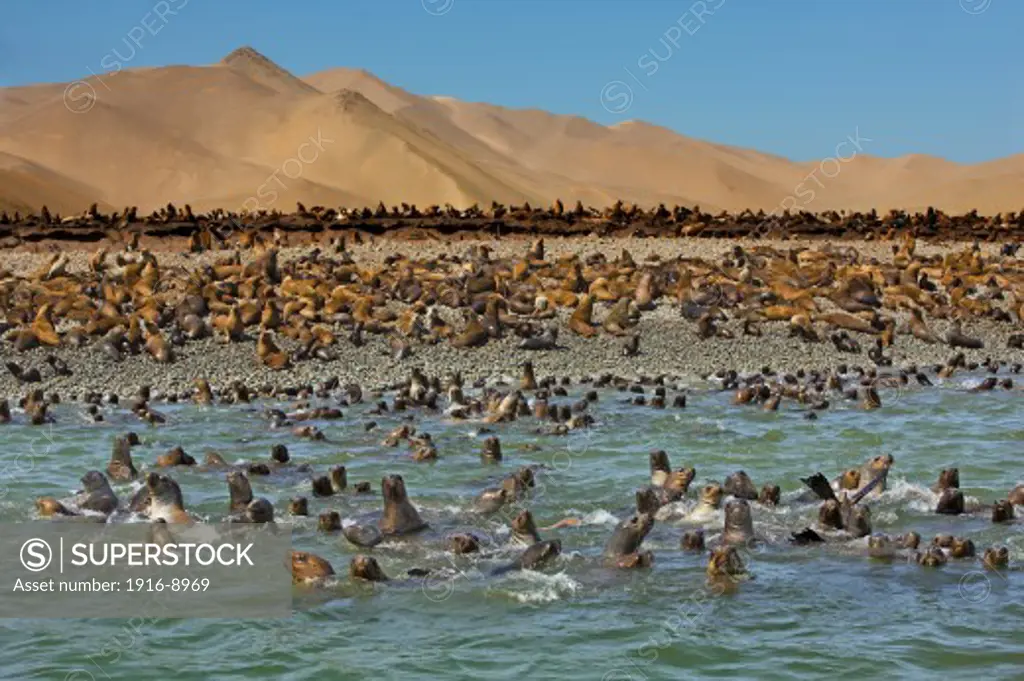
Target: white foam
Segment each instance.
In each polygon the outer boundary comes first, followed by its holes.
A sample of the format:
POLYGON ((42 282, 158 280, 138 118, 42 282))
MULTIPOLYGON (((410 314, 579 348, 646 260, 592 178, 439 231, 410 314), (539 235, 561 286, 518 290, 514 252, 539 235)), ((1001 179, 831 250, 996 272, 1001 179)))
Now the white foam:
POLYGON ((509 593, 512 598, 521 603, 548 603, 558 601, 575 594, 582 585, 564 572, 551 575, 530 570, 523 570, 510 574, 510 581, 525 582, 527 587, 526 591, 518 592, 514 591, 509 593))

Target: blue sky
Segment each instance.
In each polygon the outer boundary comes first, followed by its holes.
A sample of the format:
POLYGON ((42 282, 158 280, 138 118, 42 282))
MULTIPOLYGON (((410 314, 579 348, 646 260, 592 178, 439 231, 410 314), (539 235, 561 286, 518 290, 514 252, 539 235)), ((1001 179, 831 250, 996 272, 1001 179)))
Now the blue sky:
POLYGON ((856 132, 871 140, 864 152, 885 157, 921 152, 972 163, 1024 152, 1024 42, 1018 35, 1024 23, 1024 3, 1017 0, 594 0, 248 0, 166 0, 163 21, 154 12, 157 0, 12 0, 0 6, 0 85, 71 81, 96 71, 135 50, 125 67, 213 63, 240 45, 251 45, 288 70, 300 75, 335 66, 359 67, 412 92, 580 115, 607 124, 629 119, 646 120, 698 138, 757 149, 802 161, 831 155, 837 143, 856 132))

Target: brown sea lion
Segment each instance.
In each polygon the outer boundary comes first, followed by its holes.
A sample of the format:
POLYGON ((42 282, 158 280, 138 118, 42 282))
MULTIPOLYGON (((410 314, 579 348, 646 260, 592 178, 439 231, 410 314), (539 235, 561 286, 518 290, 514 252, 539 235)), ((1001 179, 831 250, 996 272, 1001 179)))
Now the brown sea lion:
POLYGON ((637 553, 644 539, 653 527, 654 523, 654 517, 647 514, 636 514, 618 524, 604 549, 604 555, 606 559, 616 563, 622 557, 637 553))
POLYGON ((1009 563, 1009 551, 1007 546, 994 546, 985 549, 983 556, 983 564, 986 569, 993 570, 1007 567, 1009 563))
POLYGON ((781 491, 779 485, 765 484, 762 488, 757 500, 761 505, 774 507, 780 503, 781 495, 781 491))
POLYGON ((101 472, 93 470, 86 473, 81 479, 84 489, 75 496, 74 503, 79 509, 95 511, 107 515, 117 510, 118 500, 106 477, 101 472))
POLYGON ((951 488, 947 488, 941 493, 937 503, 935 513, 942 514, 956 515, 964 513, 965 506, 963 493, 959 489, 951 488))
POLYGON ((163 518, 168 524, 191 524, 192 520, 185 510, 181 489, 171 477, 152 472, 146 476, 146 488, 149 500, 148 507, 149 516, 152 520, 163 518))
POLYGON ((374 557, 361 554, 352 558, 349 571, 350 578, 354 580, 361 580, 373 582, 384 582, 390 580, 383 571, 374 557))
POLYGON ((51 497, 41 497, 36 500, 35 504, 38 514, 42 517, 62 516, 69 517, 80 515, 72 511, 59 501, 51 497))
POLYGON ((663 450, 656 450, 649 453, 649 463, 651 478, 651 484, 658 486, 663 486, 671 472, 670 462, 667 453, 663 450))
POLYGON ((667 499, 664 499, 659 493, 664 494, 664 490, 659 490, 654 487, 646 487, 635 492, 636 506, 637 513, 642 513, 655 514, 667 499))
POLYGON ((976 556, 976 548, 972 540, 968 538, 959 537, 955 537, 950 547, 950 557, 960 559, 976 556))
POLYGON ((160 467, 185 466, 191 466, 196 464, 195 459, 186 453, 180 446, 177 446, 166 453, 158 456, 155 464, 160 467))
POLYGON ((528 510, 521 510, 513 519, 511 523, 511 530, 512 534, 511 541, 518 544, 530 546, 541 541, 532 513, 528 510))
POLYGON ((321 513, 318 517, 318 530, 322 532, 329 533, 340 531, 342 529, 341 516, 337 511, 332 510, 321 513))
POLYGON ((409 500, 402 475, 389 475, 382 478, 382 490, 384 501, 384 512, 378 524, 381 532, 387 535, 403 535, 417 532, 426 528, 426 524, 409 500))
POLYGON ((447 536, 446 540, 446 547, 449 552, 460 555, 477 552, 480 550, 479 541, 477 537, 468 533, 458 533, 447 536))
POLYGON ((231 471, 226 476, 226 480, 229 488, 230 500, 229 510, 233 512, 240 512, 245 510, 254 498, 251 486, 249 481, 245 474, 239 471, 231 471))
POLYGON ((695 530, 689 530, 684 533, 681 539, 680 545, 683 550, 688 551, 703 552, 705 548, 705 534, 703 529, 697 529, 695 530))
POLYGON ((129 481, 135 479, 138 474, 132 459, 129 439, 124 436, 119 436, 115 438, 110 460, 107 468, 107 472, 111 479, 118 481, 129 481))
POLYGON ((491 436, 484 440, 481 458, 484 462, 500 462, 502 459, 500 440, 496 437, 491 436))
POLYGON ((754 484, 748 475, 744 471, 740 470, 735 472, 727 477, 723 486, 723 491, 726 495, 730 495, 739 499, 752 500, 756 500, 758 496, 757 490, 754 484))
POLYGON ((1008 494, 1007 499, 1011 504, 1019 506, 1024 506, 1024 484, 1017 484, 1008 494))
POLYGON ((289 514, 296 516, 308 516, 308 500, 302 496, 289 499, 289 514))
POLYGON ((941 567, 947 563, 947 557, 941 548, 932 546, 922 553, 918 553, 916 557, 917 563, 926 567, 941 567))
POLYGON ((746 574, 746 569, 739 553, 734 546, 722 545, 713 549, 709 558, 705 573, 711 583, 724 586, 735 578, 746 574))
POLYGON ((721 507, 722 498, 724 496, 722 487, 719 483, 712 481, 705 485, 701 490, 697 505, 689 515, 694 516, 702 516, 710 514, 721 507))
POLYGON ((842 516, 840 504, 838 500, 834 499, 829 499, 822 503, 819 509, 818 522, 821 527, 834 530, 838 530, 843 529, 842 516))
POLYGON ((493 569, 490 574, 496 576, 512 571, 525 569, 536 570, 548 564, 561 553, 561 541, 556 539, 538 542, 528 547, 516 560, 509 564, 493 569))
POLYGON ((994 523, 1000 523, 1012 521, 1015 516, 1014 507, 1008 500, 999 500, 992 505, 991 520, 994 523))
POLYGON ((302 551, 291 551, 291 570, 293 578, 293 583, 301 583, 320 582, 335 575, 334 569, 328 561, 314 554, 302 551))
POLYGON ((960 485, 958 468, 952 468, 950 469, 943 469, 940 473, 937 483, 931 488, 934 492, 939 493, 946 489, 958 489, 960 485))

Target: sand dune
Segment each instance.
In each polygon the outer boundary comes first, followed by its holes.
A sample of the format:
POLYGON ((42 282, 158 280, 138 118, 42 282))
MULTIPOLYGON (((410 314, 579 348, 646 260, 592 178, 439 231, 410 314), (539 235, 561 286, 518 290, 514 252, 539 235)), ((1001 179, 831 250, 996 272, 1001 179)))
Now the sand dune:
POLYGON ((1021 210, 1024 185, 1024 155, 970 166, 918 154, 889 160, 861 154, 849 162, 820 165, 691 138, 662 127, 632 120, 607 127, 580 117, 412 94, 359 69, 333 69, 298 78, 251 48, 239 48, 214 65, 132 69, 79 82, 0 89, 0 209, 22 211, 44 205, 64 213, 80 211, 95 201, 104 206, 136 205, 147 211, 170 202, 208 208, 291 210, 296 203, 355 206, 396 203, 486 205, 493 200, 547 205, 556 198, 601 207, 618 199, 643 204, 698 204, 706 210, 920 208, 932 205, 952 212, 1021 210))

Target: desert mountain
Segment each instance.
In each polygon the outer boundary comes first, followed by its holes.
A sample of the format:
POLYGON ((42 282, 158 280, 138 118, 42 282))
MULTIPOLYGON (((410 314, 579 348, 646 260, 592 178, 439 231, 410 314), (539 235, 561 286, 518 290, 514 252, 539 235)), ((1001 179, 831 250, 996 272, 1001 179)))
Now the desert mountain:
POLYGON ((0 89, 0 209, 25 211, 45 205, 62 213, 81 211, 94 201, 105 207, 136 205, 147 211, 170 202, 203 210, 212 208, 293 210, 295 203, 355 206, 399 203, 468 205, 493 201, 548 205, 556 198, 600 207, 620 199, 641 204, 699 204, 706 210, 774 209, 781 206, 805 210, 939 207, 950 212, 1020 210, 1024 205, 1024 155, 969 166, 919 154, 888 160, 861 153, 847 163, 821 166, 686 137, 668 129, 633 120, 608 127, 580 117, 411 94, 362 70, 338 68, 298 78, 250 47, 242 47, 214 65, 132 69, 75 82, 0 89))

